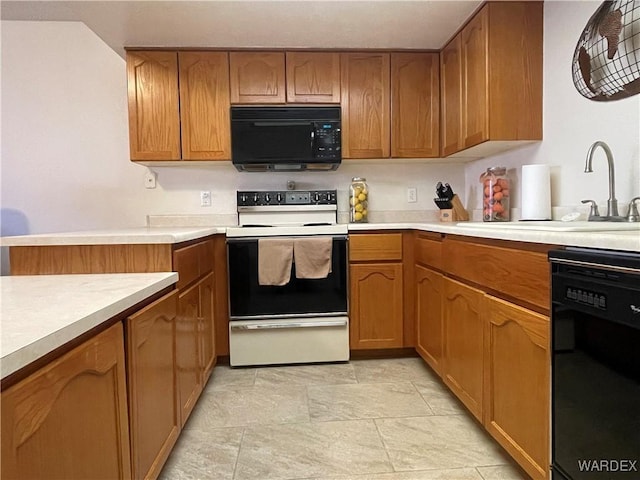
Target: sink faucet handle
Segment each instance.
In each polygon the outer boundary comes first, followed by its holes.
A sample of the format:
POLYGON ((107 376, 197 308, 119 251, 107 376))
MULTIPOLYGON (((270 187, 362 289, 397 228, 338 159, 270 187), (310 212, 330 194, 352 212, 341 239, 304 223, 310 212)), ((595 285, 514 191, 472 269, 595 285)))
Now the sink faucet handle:
POLYGON ((627 216, 627 221, 630 222, 640 222, 640 214, 637 207, 636 202, 640 201, 640 197, 635 197, 630 201, 629 208, 627 216))
POLYGON ((592 200, 586 199, 588 200, 582 200, 581 203, 586 204, 586 203, 590 203, 590 210, 588 218, 589 222, 590 221, 597 217, 601 217, 600 216, 597 203, 593 200, 592 200))

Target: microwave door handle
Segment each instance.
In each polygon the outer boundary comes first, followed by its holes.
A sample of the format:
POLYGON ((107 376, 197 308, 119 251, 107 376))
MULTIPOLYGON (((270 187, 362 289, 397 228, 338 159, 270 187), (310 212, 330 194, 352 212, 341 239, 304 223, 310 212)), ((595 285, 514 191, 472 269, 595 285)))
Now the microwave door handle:
POLYGON ((270 127, 293 126, 308 126, 310 122, 300 121, 297 122, 293 121, 288 122, 274 121, 257 121, 252 124, 257 127, 270 127))

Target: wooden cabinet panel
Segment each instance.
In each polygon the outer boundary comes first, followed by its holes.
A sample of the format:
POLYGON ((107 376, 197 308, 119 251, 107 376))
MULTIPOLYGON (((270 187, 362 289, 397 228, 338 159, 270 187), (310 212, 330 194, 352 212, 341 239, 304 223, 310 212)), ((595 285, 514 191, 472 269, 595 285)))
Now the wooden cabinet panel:
POLYGON ((416 235, 414 243, 414 253, 416 262, 422 264, 441 270, 442 268, 442 240, 439 234, 427 234, 422 232, 416 235))
POLYGON ((199 308, 200 299, 199 292, 199 285, 195 285, 179 295, 178 306, 178 312, 176 324, 176 358, 177 372, 176 377, 178 392, 181 427, 185 424, 197 400, 202 388, 200 363, 199 308))
POLYGON ((402 260, 402 233, 395 233, 375 234, 367 233, 365 234, 352 234, 349 238, 349 261, 371 261, 402 260))
POLYGON ((549 291, 550 269, 547 259, 547 251, 555 247, 544 245, 535 245, 535 251, 529 251, 522 249, 474 243, 446 238, 443 243, 445 271, 453 275, 470 281, 491 291, 500 292, 501 296, 507 296, 526 306, 530 305, 547 314, 550 307, 550 295, 549 291))
POLYGON ((58 478, 84 480, 88 478, 109 480, 131 478, 124 350, 122 323, 118 323, 3 392, 1 396, 2 462, 2 477, 15 479, 58 478))
POLYGON ((175 326, 178 292, 175 290, 131 316, 126 320, 128 361, 127 368, 130 412, 132 464, 134 478, 157 478, 178 437, 180 429, 180 422, 177 393, 175 385, 175 326))
POLYGON ((343 158, 385 158, 390 156, 390 57, 388 53, 375 53, 346 53, 341 55, 341 72, 342 140, 343 158))
POLYGON ((415 264, 415 284, 416 288, 415 297, 416 307, 415 312, 417 328, 417 340, 416 350, 435 372, 442 376, 443 340, 443 317, 442 313, 443 275, 415 264))
POLYGON ((444 371, 443 380, 478 420, 482 421, 483 403, 483 351, 484 353, 482 307, 484 293, 461 283, 445 278, 444 283, 444 371))
POLYGON ((489 38, 491 61, 491 67, 489 71, 489 109, 491 116, 489 128, 491 138, 523 139, 542 140, 543 26, 543 2, 495 2, 489 4, 490 20, 489 38))
POLYGON ((489 8, 485 5, 464 28, 461 33, 462 98, 462 147, 467 148, 485 141, 489 138, 488 72, 489 38, 488 34, 489 20, 489 8))
POLYGON ((178 91, 178 65, 176 52, 150 51, 129 51, 126 58, 127 64, 130 150, 131 160, 181 160, 180 142, 180 125, 178 91))
POLYGON ((550 351, 550 327, 549 318, 492 297, 486 296, 487 331, 486 338, 485 409, 484 425, 493 437, 511 454, 533 479, 540 480, 548 478, 549 453, 550 351))
POLYGON ((230 95, 231 103, 238 104, 271 103, 285 103, 286 98, 285 79, 285 52, 264 52, 233 52, 229 53, 230 67, 230 95))
POLYGON ((392 263, 350 265, 350 348, 355 350, 362 349, 395 348, 403 346, 403 273, 402 264, 392 263), (384 291, 384 295, 379 294, 384 291))
POLYGON ((230 151, 229 84, 229 67, 228 54, 224 52, 179 52, 180 107, 182 148, 182 160, 228 160, 232 157, 230 151))
POLYGON ((200 260, 202 245, 200 242, 189 246, 177 249, 173 253, 173 270, 179 273, 179 278, 177 284, 177 289, 183 289, 197 279, 200 275, 200 260))
POLYGON ((300 103, 340 103, 340 53, 324 52, 286 52, 286 70, 287 102, 300 103))
POLYGON ((461 150, 461 137, 462 91, 461 87, 462 81, 461 58, 461 37, 459 33, 451 42, 448 43, 440 53, 440 62, 441 88, 442 92, 441 101, 441 117, 442 155, 447 156, 461 150))
POLYGON ((440 153, 439 148, 439 136, 440 128, 439 119, 440 105, 438 53, 391 53, 391 118, 392 122, 391 135, 391 156, 401 158, 438 157, 440 153))
POLYGON ((202 383, 204 384, 209 377, 213 368, 215 361, 215 310, 214 305, 215 287, 214 274, 212 272, 199 283, 200 313, 199 317, 201 324, 200 332, 201 338, 200 344, 202 353, 201 355, 202 383))

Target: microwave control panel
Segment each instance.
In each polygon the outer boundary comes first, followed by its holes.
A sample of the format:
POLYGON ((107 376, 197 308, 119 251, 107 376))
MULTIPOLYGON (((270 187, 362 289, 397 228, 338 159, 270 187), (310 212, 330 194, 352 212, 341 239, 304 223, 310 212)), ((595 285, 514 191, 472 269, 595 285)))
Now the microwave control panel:
POLYGON ((314 126, 315 146, 314 150, 315 158, 335 158, 340 155, 341 147, 341 130, 339 122, 314 122, 314 126))

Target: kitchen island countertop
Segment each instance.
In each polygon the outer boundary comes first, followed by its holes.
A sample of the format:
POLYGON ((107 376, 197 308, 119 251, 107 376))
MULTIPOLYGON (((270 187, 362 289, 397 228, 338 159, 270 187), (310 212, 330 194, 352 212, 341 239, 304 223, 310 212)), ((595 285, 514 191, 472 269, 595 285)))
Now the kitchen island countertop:
POLYGON ((0 291, 2 302, 0 309, 1 319, 0 371, 2 379, 88 331, 176 282, 179 274, 171 272, 162 273, 49 275, 0 277, 0 291))

